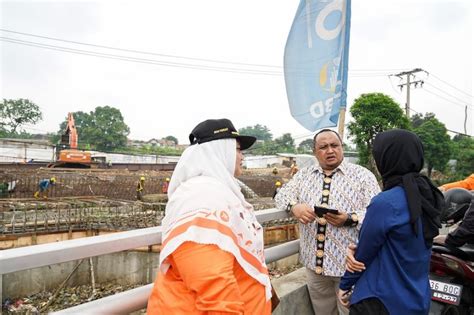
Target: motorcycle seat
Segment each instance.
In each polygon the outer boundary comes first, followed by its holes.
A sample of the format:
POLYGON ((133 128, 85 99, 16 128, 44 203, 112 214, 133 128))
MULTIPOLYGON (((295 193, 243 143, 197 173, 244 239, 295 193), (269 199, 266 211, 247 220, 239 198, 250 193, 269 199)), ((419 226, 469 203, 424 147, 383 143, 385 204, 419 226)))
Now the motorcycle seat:
POLYGON ((439 244, 434 244, 432 248, 433 251, 438 253, 451 255, 464 260, 474 261, 474 245, 468 244, 458 248, 457 247, 438 245, 439 244))
POLYGON ((469 257, 470 262, 471 261, 474 261, 474 244, 466 244, 459 248, 461 250, 466 253, 469 257))

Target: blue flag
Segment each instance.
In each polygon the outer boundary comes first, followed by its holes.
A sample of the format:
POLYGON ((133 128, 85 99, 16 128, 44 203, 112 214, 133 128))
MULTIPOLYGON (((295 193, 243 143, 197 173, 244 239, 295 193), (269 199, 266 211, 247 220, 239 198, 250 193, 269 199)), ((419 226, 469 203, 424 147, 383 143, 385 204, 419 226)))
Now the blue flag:
POLYGON ((335 127, 338 122, 340 108, 346 106, 347 89, 348 55, 350 27, 351 0, 301 0, 286 43, 284 59, 284 71, 287 94, 292 116, 308 130, 313 131, 326 127, 335 127))

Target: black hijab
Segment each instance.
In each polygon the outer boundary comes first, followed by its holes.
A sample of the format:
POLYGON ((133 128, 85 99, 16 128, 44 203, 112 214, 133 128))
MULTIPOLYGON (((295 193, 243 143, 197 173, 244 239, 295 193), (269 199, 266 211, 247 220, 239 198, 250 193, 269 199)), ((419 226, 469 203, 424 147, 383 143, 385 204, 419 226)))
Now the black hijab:
POLYGON ((416 235, 418 235, 416 221, 421 216, 423 228, 423 233, 426 246, 430 247, 435 236, 439 234, 441 209, 444 207, 444 199, 442 194, 432 183, 429 178, 419 173, 422 168, 424 163, 422 142, 416 134, 406 130, 395 129, 377 134, 373 142, 373 155, 378 169, 382 177, 384 191, 397 186, 402 186, 406 194, 410 215, 410 222, 416 235))

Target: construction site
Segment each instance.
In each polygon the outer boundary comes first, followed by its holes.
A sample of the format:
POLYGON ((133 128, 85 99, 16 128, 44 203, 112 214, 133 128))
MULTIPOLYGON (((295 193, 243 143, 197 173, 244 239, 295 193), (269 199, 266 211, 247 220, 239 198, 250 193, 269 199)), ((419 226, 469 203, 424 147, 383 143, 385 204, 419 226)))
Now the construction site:
MULTIPOLYGON (((133 171, 115 166, 105 169, 50 168, 25 164, 5 163, 0 166, 0 182, 4 187, 0 201, 0 250, 50 243, 136 229, 159 226, 164 215, 167 199, 166 190, 174 165, 162 165, 160 170, 146 170, 143 166, 133 171), (40 191, 39 182, 55 180, 46 190, 40 191), (143 189, 138 196, 137 188, 140 181, 143 189)), ((3 275, 1 279, 3 311, 7 313, 41 313, 62 309, 153 282, 159 258, 160 244, 130 251, 111 254, 3 275)), ((244 195, 257 211, 274 207, 273 196, 276 181, 287 181, 290 177, 290 168, 282 165, 275 165, 269 168, 247 169, 239 179, 244 195)), ((265 223, 265 246, 270 246, 298 238, 298 229, 292 218, 265 223)), ((297 267, 297 259, 291 257, 286 262, 274 263, 271 267, 271 274, 276 277, 297 267)))

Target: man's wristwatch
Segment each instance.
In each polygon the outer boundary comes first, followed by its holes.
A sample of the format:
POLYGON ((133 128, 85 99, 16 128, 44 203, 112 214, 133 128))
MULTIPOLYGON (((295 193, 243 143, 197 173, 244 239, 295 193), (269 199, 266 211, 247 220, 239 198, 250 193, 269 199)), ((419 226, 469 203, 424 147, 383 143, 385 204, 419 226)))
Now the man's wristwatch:
POLYGON ((356 227, 358 225, 359 221, 359 219, 356 213, 348 213, 348 217, 343 225, 344 226, 352 227, 356 227))
POLYGON ((291 213, 292 208, 298 203, 294 201, 290 201, 287 206, 286 209, 287 212, 290 213, 291 213))

